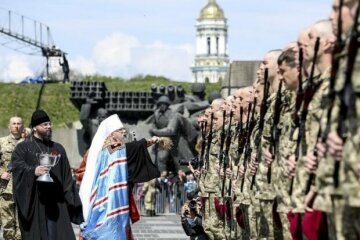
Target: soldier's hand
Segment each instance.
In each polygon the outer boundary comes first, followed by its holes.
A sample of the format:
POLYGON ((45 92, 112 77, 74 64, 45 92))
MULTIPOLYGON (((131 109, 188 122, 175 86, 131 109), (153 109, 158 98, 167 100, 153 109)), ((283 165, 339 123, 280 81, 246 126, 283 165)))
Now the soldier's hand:
POLYGON ((227 178, 231 179, 232 177, 232 170, 229 168, 227 168, 225 172, 227 178))
POLYGON ((44 166, 37 166, 35 169, 35 175, 38 176, 44 175, 45 173, 49 172, 49 168, 44 166))
POLYGON ((219 169, 219 174, 222 180, 224 178, 225 174, 223 168, 219 169))
POLYGON ((315 173, 318 165, 317 157, 311 152, 312 153, 308 153, 305 157, 305 168, 308 173, 315 173))
POLYGON ((250 173, 251 175, 255 175, 258 167, 259 163, 255 162, 256 161, 251 161, 249 164, 250 173))
POLYGON ((330 133, 329 133, 327 138, 326 143, 328 147, 329 152, 334 159, 338 161, 340 161, 342 160, 343 142, 342 140, 336 132, 332 132, 330 133))
POLYGON ((243 178, 245 173, 245 170, 243 165, 242 164, 239 168, 238 173, 240 178, 243 178))
POLYGON ((320 159, 324 157, 326 149, 325 145, 321 142, 317 142, 316 146, 317 156, 318 154, 318 159, 320 159))
POLYGON ((11 173, 5 172, 3 174, 2 172, 1 179, 7 180, 10 180, 11 176, 11 173))
POLYGON ((296 155, 291 155, 288 159, 288 161, 286 163, 287 169, 286 167, 287 171, 287 176, 293 176, 291 177, 295 176, 296 165, 295 156, 296 155))
POLYGON ((271 165, 273 161, 273 156, 270 152, 269 149, 263 149, 263 157, 267 166, 267 167, 271 166, 271 165))
POLYGON ((316 193, 314 191, 310 190, 308 194, 305 197, 305 210, 309 212, 313 212, 313 203, 316 196, 316 193))

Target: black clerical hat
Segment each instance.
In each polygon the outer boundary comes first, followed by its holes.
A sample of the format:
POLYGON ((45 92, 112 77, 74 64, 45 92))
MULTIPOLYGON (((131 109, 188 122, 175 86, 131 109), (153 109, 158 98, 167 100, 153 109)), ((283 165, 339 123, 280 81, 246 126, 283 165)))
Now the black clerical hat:
POLYGON ((45 122, 50 122, 50 119, 46 112, 40 109, 33 112, 31 120, 31 127, 34 127, 45 122))

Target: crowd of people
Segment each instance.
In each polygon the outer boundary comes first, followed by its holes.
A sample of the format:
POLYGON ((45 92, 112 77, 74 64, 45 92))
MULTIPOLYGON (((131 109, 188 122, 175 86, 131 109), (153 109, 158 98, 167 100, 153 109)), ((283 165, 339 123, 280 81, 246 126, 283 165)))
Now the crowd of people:
MULTIPOLYGON (((202 133, 198 142, 199 166, 192 169, 197 179, 201 198, 198 203, 197 211, 202 219, 201 224, 208 239, 360 239, 360 164, 359 160, 360 138, 359 113, 360 109, 359 27, 359 0, 334 0, 329 19, 318 21, 302 31, 297 39, 280 49, 271 50, 265 54, 252 85, 238 90, 225 99, 214 100, 211 105, 197 120, 202 133)), ((199 217, 192 214, 193 223, 199 217)), ((185 206, 186 211, 193 208, 185 206)), ((189 206, 195 206, 189 202, 189 206)))

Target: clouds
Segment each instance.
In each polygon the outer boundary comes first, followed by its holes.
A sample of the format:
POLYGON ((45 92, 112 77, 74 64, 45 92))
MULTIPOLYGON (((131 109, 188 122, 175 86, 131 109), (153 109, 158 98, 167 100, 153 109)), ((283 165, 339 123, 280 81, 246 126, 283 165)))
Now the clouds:
MULTIPOLYGON (((136 75, 141 74, 161 75, 175 80, 190 81, 192 75, 189 67, 193 64, 194 52, 192 44, 181 44, 177 45, 167 44, 159 40, 149 44, 144 43, 135 37, 121 32, 114 32, 97 42, 93 48, 91 56, 87 58, 80 55, 69 55, 68 58, 71 70, 86 75, 100 74, 111 76, 118 76, 124 78, 130 78, 136 75)), ((44 61, 40 56, 35 61, 28 56, 17 53, 11 53, 0 62, 0 79, 5 82, 19 82, 29 76, 34 76, 35 72, 31 66, 37 66, 37 68, 45 68, 44 61)), ((50 70, 59 70, 58 59, 50 61, 50 70)))
MULTIPOLYGON (((57 46, 68 53, 70 67, 84 74, 101 74, 126 78, 141 74, 150 74, 161 75, 178 80, 192 80, 190 68, 194 62, 194 53, 196 30, 194 25, 201 9, 206 5, 207 0, 196 1, 192 0, 159 0, 155 1, 141 0, 134 1, 118 0, 95 0, 91 1, 81 0, 77 1, 65 0, 40 1, 3 0, 0 5, 12 10, 43 22, 50 26, 52 34, 57 46)), ((332 0, 280 0, 276 1, 266 0, 217 0, 218 4, 223 8, 229 24, 229 34, 228 45, 230 60, 261 59, 264 53, 273 48, 280 48, 287 43, 296 39, 299 32, 307 26, 317 20, 326 18, 330 12, 332 0)), ((0 46, 0 80, 11 81, 18 80, 25 77, 32 72, 38 72, 44 68, 44 60, 41 56, 35 60, 20 54, 15 56, 14 52, 4 53, 0 46)), ((4 17, 8 18, 6 10, 4 17)))
POLYGON ((30 59, 28 59, 24 56, 17 54, 11 54, 3 58, 0 62, 0 79, 5 82, 18 82, 22 81, 25 77, 34 75, 34 73, 30 66, 30 59))
POLYGON ((164 43, 158 40, 150 44, 142 43, 140 40, 133 36, 118 32, 115 32, 101 40, 95 45, 91 58, 87 59, 80 56, 70 59, 71 66, 83 74, 90 74, 99 73, 112 76, 120 76, 125 78, 129 78, 138 74, 143 74, 162 75, 176 80, 191 81, 191 76, 190 67, 193 61, 194 51, 192 44, 187 44, 173 45, 164 43))

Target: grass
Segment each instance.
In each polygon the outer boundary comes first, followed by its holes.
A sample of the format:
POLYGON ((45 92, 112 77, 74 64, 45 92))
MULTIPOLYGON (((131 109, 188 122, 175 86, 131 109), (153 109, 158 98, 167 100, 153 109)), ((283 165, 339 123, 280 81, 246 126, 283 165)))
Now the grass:
MULTIPOLYGON (((0 126, 6 128, 10 117, 16 115, 23 118, 25 126, 29 125, 32 113, 36 107, 41 84, 24 84, 0 83, 0 126)), ((70 84, 59 84, 53 83, 45 85, 42 97, 40 103, 40 108, 45 110, 49 115, 55 127, 60 127, 68 123, 79 120, 79 112, 73 105, 69 99, 70 93, 70 84)), ((178 81, 172 81, 166 78, 158 76, 137 76, 128 80, 103 76, 86 76, 84 81, 104 81, 109 91, 150 91, 150 86, 154 83, 158 86, 162 84, 166 86, 171 84, 175 86, 179 84, 183 86, 187 94, 191 94, 191 83, 178 81)), ((206 94, 221 88, 221 83, 214 84, 206 84, 206 94)))

